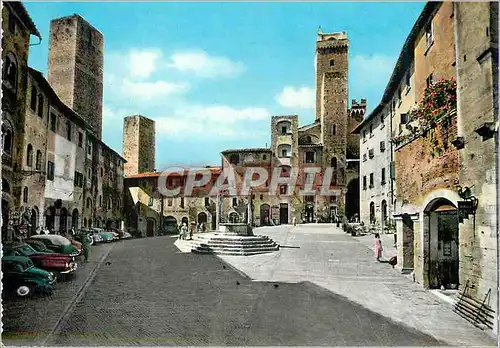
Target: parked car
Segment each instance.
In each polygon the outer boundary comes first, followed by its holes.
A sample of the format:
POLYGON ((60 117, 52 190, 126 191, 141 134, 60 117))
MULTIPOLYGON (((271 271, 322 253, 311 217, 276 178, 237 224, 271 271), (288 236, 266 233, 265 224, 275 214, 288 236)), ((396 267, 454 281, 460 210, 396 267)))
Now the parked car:
POLYGON ((28 244, 31 246, 37 251, 41 252, 54 253, 54 250, 47 248, 47 247, 42 241, 33 239, 27 239, 24 241, 27 245, 28 244))
POLYGON ((81 243, 83 243, 83 237, 86 235, 89 240, 89 244, 92 245, 100 241, 100 236, 97 235, 99 234, 94 234, 94 230, 85 228, 81 230, 77 231, 74 237, 75 240, 81 243))
POLYGON ((94 235, 98 234, 102 242, 112 242, 112 241, 117 239, 117 234, 116 234, 112 232, 107 232, 103 229, 101 228, 92 228, 94 235))
POLYGON ((21 298, 36 293, 52 294, 56 282, 56 278, 53 273, 37 268, 34 265, 30 258, 23 256, 2 256, 2 271, 3 275, 2 280, 4 295, 13 293, 21 298))
POLYGON ((4 255, 13 256, 24 256, 29 257, 36 267, 42 269, 52 272, 60 276, 65 275, 71 275, 77 270, 77 264, 75 261, 75 257, 69 256, 66 254, 54 253, 40 252, 36 250, 28 244, 20 244, 16 245, 9 245, 4 248, 3 253, 4 255))
POLYGON ((57 253, 67 254, 71 256, 76 256, 80 255, 81 251, 76 248, 68 239, 62 236, 58 235, 46 234, 41 235, 34 235, 30 238, 41 241, 46 245, 46 247, 53 250, 57 253))
POLYGON ((128 239, 133 238, 132 234, 131 234, 127 232, 123 231, 121 237, 121 239, 128 239))

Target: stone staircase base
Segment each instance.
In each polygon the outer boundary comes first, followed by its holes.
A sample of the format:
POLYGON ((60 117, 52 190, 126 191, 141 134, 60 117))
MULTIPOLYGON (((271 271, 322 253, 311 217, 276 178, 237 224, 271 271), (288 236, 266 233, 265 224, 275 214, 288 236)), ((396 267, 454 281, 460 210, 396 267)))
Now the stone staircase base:
POLYGON ((242 236, 237 234, 223 233, 208 233, 195 236, 191 242, 191 252, 203 254, 241 255, 242 256, 274 252, 279 250, 279 245, 267 236, 242 236))

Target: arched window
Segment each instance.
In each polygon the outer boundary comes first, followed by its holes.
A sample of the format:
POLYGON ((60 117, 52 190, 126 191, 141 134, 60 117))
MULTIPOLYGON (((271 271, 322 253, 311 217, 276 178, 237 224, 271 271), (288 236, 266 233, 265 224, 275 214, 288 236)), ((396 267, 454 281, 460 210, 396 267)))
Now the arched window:
POLYGON ((91 198, 87 198, 87 203, 86 205, 87 209, 91 209, 92 207, 92 202, 91 198))
POLYGON ((332 135, 336 135, 336 125, 335 123, 332 127, 332 135))
POLYGON ((110 196, 108 199, 108 209, 112 209, 112 199, 110 196))
POLYGON ((9 122, 4 121, 1 127, 2 133, 2 138, 3 152, 9 155, 12 155, 13 137, 13 133, 12 128, 9 122))
POLYGON ((13 53, 9 53, 6 55, 3 76, 3 80, 5 85, 16 93, 17 93, 18 73, 17 60, 13 53))
POLYGON ((28 203, 28 187, 24 187, 23 192, 23 201, 24 203, 28 203))
POLYGON ((42 162, 42 152, 39 150, 37 150, 36 157, 36 170, 41 170, 42 162))
POLYGON ((32 167, 33 163, 33 146, 30 144, 28 144, 27 149, 26 165, 29 167, 32 167))
POLYGON ((102 197, 103 196, 99 195, 99 207, 102 207, 102 197))

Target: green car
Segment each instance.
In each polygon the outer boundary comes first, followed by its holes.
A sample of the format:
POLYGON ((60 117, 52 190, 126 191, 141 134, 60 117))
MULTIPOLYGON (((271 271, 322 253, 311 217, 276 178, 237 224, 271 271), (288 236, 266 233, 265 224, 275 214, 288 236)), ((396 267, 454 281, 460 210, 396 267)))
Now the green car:
POLYGON ((3 290, 3 294, 13 293, 20 297, 25 297, 37 292, 51 295, 56 282, 56 278, 53 273, 37 268, 34 265, 30 258, 23 256, 2 256, 2 271, 3 275, 2 280, 3 290))
POLYGON ((31 240, 35 240, 40 241, 44 243, 46 247, 52 250, 56 253, 68 254, 70 256, 76 256, 80 255, 81 251, 76 248, 68 239, 60 235, 46 234, 41 234, 39 235, 34 235, 30 237, 31 240))

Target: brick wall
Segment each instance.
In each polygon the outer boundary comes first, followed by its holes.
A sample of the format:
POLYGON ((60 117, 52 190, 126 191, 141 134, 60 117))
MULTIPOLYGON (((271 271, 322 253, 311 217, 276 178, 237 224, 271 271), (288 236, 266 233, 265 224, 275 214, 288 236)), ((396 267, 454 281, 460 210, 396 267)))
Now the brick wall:
POLYGON ((396 200, 403 204, 409 204, 420 205, 423 197, 430 192, 437 189, 446 188, 455 190, 455 186, 458 181, 459 165, 459 153, 450 143, 455 137, 457 133, 456 126, 456 117, 452 117, 448 126, 440 122, 434 129, 429 130, 425 136, 422 136, 396 149, 395 155, 396 169, 396 181, 397 191, 396 200), (447 142, 443 141, 443 133, 446 133, 446 128, 448 133, 447 142))

